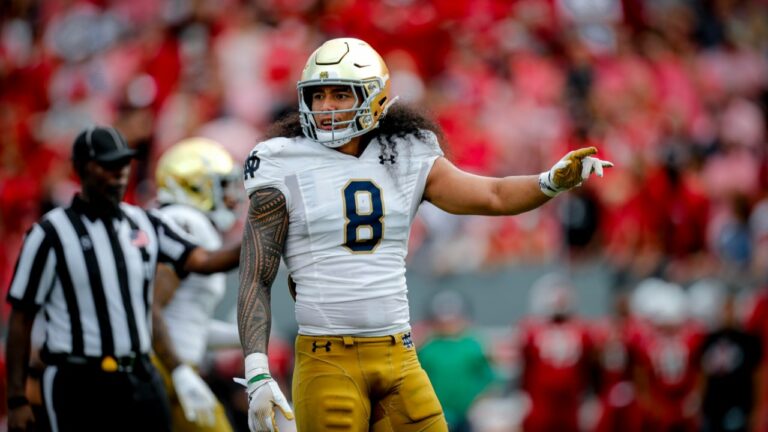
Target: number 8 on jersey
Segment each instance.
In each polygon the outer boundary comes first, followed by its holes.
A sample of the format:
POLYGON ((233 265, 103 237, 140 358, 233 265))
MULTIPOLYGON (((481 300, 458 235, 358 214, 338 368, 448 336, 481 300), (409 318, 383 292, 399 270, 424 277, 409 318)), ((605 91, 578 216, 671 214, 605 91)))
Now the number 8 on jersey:
POLYGON ((376 184, 369 180, 352 180, 342 189, 345 217, 346 221, 345 228, 345 241, 343 245, 353 253, 372 253, 381 242, 383 232, 383 205, 381 197, 381 190, 376 184))

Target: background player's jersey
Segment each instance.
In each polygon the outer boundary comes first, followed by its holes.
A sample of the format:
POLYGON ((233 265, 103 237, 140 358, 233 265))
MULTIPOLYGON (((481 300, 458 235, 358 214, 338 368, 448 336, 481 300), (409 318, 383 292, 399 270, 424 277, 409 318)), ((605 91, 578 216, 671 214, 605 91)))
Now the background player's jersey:
MULTIPOLYGON (((203 336, 207 334, 210 320, 215 307, 225 293, 225 275, 221 273, 206 276, 192 273, 181 281, 179 286, 163 312, 173 345, 178 356, 185 363, 199 365, 206 351, 207 341, 203 336)), ((222 244, 221 236, 207 216, 199 210, 183 205, 169 205, 161 208, 160 212, 179 226, 201 247, 211 250, 219 249, 222 244)))
POLYGON ((272 187, 280 189, 286 198, 289 212, 289 227, 284 254, 284 258, 291 276, 296 283, 296 317, 301 335, 381 335, 392 334, 409 329, 409 310, 405 277, 405 260, 410 227, 422 198, 427 177, 434 161, 442 154, 435 136, 427 131, 427 140, 421 140, 413 136, 397 142, 397 155, 388 150, 382 155, 379 141, 373 140, 358 158, 326 147, 302 137, 290 139, 277 138, 258 144, 251 153, 244 168, 246 190, 249 195, 257 189, 272 187))
POLYGON ((577 406, 581 397, 588 389, 588 380, 593 347, 588 326, 577 319, 571 319, 561 322, 547 320, 531 319, 520 323, 520 337, 524 366, 522 386, 533 400, 564 402, 568 401, 577 406))

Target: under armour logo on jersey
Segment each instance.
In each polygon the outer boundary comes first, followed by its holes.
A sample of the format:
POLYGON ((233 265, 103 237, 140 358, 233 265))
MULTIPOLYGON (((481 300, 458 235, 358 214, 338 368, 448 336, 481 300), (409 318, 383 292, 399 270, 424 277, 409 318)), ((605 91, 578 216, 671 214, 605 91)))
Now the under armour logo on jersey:
POLYGON ((383 155, 379 155, 380 164, 385 165, 383 164, 388 163, 394 164, 396 163, 396 159, 395 155, 388 155, 390 156, 386 157, 383 155))
POLYGON ((93 246, 91 241, 89 237, 80 237, 80 241, 82 246, 82 249, 85 251, 92 249, 93 246))
POLYGON ((408 349, 413 348, 414 344, 411 337, 411 333, 409 332, 402 335, 402 342, 405 348, 408 349))
POLYGON ((260 163, 260 158, 256 154, 256 152, 252 152, 245 161, 243 170, 244 174, 244 180, 252 179, 255 175, 255 172, 259 169, 260 163))

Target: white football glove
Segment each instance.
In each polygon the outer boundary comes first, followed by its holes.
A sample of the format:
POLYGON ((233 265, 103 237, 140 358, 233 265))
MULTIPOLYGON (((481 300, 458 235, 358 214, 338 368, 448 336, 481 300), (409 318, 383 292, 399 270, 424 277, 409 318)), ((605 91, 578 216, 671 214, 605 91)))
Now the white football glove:
POLYGON ((261 353, 252 353, 245 358, 245 379, 234 378, 234 381, 246 387, 246 392, 249 399, 248 424, 251 432, 279 432, 275 418, 274 407, 277 406, 288 420, 294 419, 293 412, 287 400, 281 391, 277 383, 271 376, 269 372, 267 355, 261 353))
POLYGON ((612 167, 613 163, 595 158, 590 156, 597 153, 596 147, 588 147, 572 151, 567 154, 548 171, 541 173, 539 177, 539 185, 542 192, 549 197, 553 197, 574 187, 580 186, 593 172, 599 177, 603 177, 603 169, 606 167, 612 167))
POLYGON ((185 414, 186 419, 197 424, 211 426, 215 425, 215 415, 216 399, 209 387, 199 375, 189 365, 183 364, 174 369, 171 374, 172 380, 177 397, 185 414))

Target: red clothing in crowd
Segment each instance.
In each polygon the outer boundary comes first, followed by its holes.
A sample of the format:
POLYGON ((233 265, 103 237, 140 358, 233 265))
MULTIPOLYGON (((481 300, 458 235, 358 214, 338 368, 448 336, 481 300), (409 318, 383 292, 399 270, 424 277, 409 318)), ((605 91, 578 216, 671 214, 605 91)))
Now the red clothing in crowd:
POLYGON ((675 257, 683 256, 706 249, 707 225, 709 218, 709 200, 705 193, 692 178, 688 177, 682 172, 677 180, 661 167, 650 172, 645 183, 644 194, 651 222, 664 243, 666 252, 675 257))

